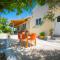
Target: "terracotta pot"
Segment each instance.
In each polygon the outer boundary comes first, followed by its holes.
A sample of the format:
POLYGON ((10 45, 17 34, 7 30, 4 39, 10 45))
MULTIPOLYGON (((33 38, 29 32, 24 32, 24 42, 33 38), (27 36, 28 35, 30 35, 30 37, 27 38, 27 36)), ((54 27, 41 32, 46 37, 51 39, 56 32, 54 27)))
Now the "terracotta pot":
POLYGON ((45 37, 46 36, 41 36, 40 34, 40 39, 44 39, 45 37))

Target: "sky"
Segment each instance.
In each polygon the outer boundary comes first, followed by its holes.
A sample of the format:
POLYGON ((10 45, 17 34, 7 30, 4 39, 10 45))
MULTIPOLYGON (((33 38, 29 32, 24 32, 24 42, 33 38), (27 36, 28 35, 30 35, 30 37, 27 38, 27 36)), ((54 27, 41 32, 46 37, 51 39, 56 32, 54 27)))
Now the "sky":
POLYGON ((1 13, 0 12, 1 17, 5 17, 6 18, 10 21, 11 20, 16 20, 28 17, 28 16, 32 16, 32 12, 31 14, 32 11, 30 11, 22 10, 22 13, 20 15, 16 15, 16 12, 11 12, 7 14, 1 13))

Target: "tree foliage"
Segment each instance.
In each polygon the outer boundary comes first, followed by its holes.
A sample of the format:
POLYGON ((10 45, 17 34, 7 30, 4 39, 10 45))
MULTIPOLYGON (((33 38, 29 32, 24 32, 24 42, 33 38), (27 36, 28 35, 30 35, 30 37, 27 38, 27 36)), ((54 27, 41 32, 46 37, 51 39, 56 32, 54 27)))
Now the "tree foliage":
POLYGON ((11 29, 7 23, 7 19, 2 17, 0 17, 0 32, 5 32, 3 33, 11 32, 11 29))
POLYGON ((44 19, 48 18, 47 19, 53 22, 55 20, 54 16, 55 14, 51 11, 50 11, 47 13, 48 14, 44 16, 44 19))
POLYGON ((0 23, 4 25, 5 24, 7 23, 7 19, 5 18, 0 17, 0 23))
POLYGON ((29 10, 27 8, 30 6, 32 6, 32 0, 1 0, 0 3, 0 11, 3 12, 4 10, 5 9, 9 11, 15 11, 15 8, 17 10, 17 14, 18 14, 22 13, 22 9, 24 9, 29 10))
POLYGON ((33 4, 34 3, 36 2, 40 5, 45 5, 43 4, 47 3, 51 9, 53 5, 54 7, 58 2, 59 4, 60 0, 0 0, 0 12, 3 12, 4 10, 5 9, 9 11, 15 11, 15 8, 17 10, 17 14, 18 14, 22 13, 22 9, 28 10, 30 5, 31 8, 33 4))
POLYGON ((37 3, 42 6, 43 5, 46 3, 45 0, 36 0, 37 3))
MULTIPOLYGON (((0 0, 0 12, 6 13, 5 12, 5 10, 8 10, 8 12, 15 11, 16 9, 17 13, 16 14, 18 15, 22 13, 22 9, 24 9, 28 11, 29 10, 29 6, 30 8, 33 6, 33 2, 34 4, 35 2, 40 5, 43 6, 41 5, 48 4, 50 10, 54 9, 57 4, 60 4, 60 0, 0 0)), ((52 21, 53 19, 54 21, 53 16, 54 18, 54 14, 51 10, 51 12, 47 12, 49 13, 45 16, 52 21)), ((4 21, 7 19, 4 19, 3 22, 4 24, 4 21)), ((1 22, 1 21, 0 20, 0 22, 1 22)))

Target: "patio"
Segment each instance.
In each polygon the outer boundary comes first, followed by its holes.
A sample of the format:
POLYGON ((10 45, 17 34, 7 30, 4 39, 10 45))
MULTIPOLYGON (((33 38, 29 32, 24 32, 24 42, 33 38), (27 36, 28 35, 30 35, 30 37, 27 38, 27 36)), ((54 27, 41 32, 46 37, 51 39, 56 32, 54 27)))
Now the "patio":
MULTIPOLYGON (((37 43, 36 41, 36 46, 29 47, 27 48, 23 47, 23 48, 18 44, 17 35, 14 35, 10 37, 12 38, 7 41, 11 44, 9 44, 10 46, 11 47, 6 46, 8 47, 5 51, 6 57, 7 55, 7 60, 14 60, 12 59, 17 60, 26 60, 24 59, 29 60, 41 60, 39 59, 44 60, 59 60, 60 59, 59 55, 60 57, 60 43, 56 42, 53 42, 49 41, 51 42, 47 41, 41 40, 37 38, 36 39, 37 43), (14 39, 14 37, 15 37, 15 38, 14 39)), ((4 38, 6 38, 7 38, 5 34, 4 38)), ((4 40, 5 40, 6 39, 4 39, 4 40)))
POLYGON ((0 3, 0 60, 60 60, 60 0, 1 0, 0 3))

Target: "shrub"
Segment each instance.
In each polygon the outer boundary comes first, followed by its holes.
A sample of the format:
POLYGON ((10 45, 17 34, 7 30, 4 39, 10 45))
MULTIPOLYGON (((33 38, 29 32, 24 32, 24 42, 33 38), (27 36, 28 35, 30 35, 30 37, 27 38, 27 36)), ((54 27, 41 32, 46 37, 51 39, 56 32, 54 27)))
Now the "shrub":
POLYGON ((45 32, 40 32, 41 37, 42 36, 45 36, 45 32))
POLYGON ((6 26, 3 31, 5 33, 11 33, 12 30, 10 30, 12 29, 6 26))

